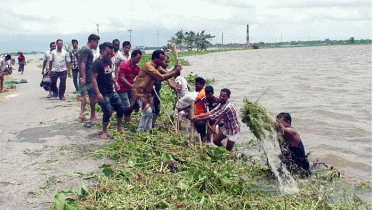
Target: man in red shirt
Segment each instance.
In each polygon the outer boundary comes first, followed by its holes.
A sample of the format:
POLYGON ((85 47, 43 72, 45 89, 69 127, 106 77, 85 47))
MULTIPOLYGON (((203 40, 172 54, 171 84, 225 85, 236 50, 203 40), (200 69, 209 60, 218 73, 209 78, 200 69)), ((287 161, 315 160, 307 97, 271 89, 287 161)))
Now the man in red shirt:
POLYGON ((122 63, 120 66, 119 70, 118 83, 121 89, 117 90, 117 91, 125 107, 125 113, 124 111, 125 119, 125 123, 129 122, 130 120, 131 110, 132 88, 134 81, 140 70, 139 66, 136 64, 140 62, 140 61, 142 57, 142 52, 139 50, 134 50, 131 54, 131 59, 122 63))

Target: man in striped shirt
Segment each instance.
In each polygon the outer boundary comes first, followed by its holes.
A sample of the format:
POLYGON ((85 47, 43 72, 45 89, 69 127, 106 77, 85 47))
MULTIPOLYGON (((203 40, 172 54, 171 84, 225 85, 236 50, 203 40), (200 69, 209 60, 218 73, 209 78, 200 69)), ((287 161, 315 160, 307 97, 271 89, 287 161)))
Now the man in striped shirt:
POLYGON ((224 121, 224 126, 214 138, 213 143, 218 146, 220 146, 223 144, 221 142, 226 138, 228 138, 226 146, 226 149, 230 151, 232 150, 240 132, 240 124, 238 120, 238 114, 236 109, 233 104, 228 101, 230 97, 230 90, 225 88, 221 90, 219 99, 221 103, 217 107, 210 111, 210 112, 195 116, 195 117, 191 118, 191 122, 195 123, 195 122, 203 120, 212 120, 214 121, 222 118, 224 121))

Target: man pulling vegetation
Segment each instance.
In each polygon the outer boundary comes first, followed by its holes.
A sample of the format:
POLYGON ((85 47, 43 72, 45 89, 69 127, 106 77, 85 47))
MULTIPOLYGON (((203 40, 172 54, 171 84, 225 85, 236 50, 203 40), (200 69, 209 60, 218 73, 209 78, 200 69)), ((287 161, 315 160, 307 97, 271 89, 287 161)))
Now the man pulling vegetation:
MULTIPOLYGON (((210 112, 195 116, 195 117, 191 118, 191 122, 194 123, 198 121, 203 121, 210 120, 215 121, 223 118, 224 122, 224 126, 214 138, 213 143, 218 146, 222 146, 222 141, 226 138, 228 138, 226 146, 227 150, 231 151, 239 135, 240 131, 240 124, 237 117, 238 116, 237 111, 233 104, 228 101, 231 93, 229 89, 221 89, 219 100, 220 100, 220 104, 212 110, 210 112)), ((214 127, 212 130, 216 130, 214 127)))
POLYGON ((299 135, 295 129, 291 127, 291 122, 292 120, 290 114, 282 112, 276 116, 277 122, 276 127, 282 136, 284 142, 282 142, 281 147, 282 153, 284 157, 288 167, 290 167, 288 161, 295 163, 297 167, 303 171, 308 173, 309 169, 309 162, 305 153, 304 147, 299 135))

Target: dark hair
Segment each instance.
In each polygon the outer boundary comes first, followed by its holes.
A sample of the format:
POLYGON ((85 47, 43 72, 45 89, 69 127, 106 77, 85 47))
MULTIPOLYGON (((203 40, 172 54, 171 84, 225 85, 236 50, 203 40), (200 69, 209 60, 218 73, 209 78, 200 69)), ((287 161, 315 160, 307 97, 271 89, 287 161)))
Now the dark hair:
POLYGON ((118 39, 114 39, 112 42, 113 45, 115 42, 119 42, 120 44, 120 41, 118 39))
POLYGON ((212 86, 206 86, 205 89, 206 96, 208 93, 212 93, 213 95, 214 91, 214 90, 212 86))
POLYGON ((58 43, 60 41, 64 42, 63 41, 62 39, 59 39, 55 42, 58 43))
POLYGON ((72 44, 77 43, 79 42, 75 39, 72 39, 72 44))
POLYGON ((92 40, 100 40, 100 37, 99 36, 95 34, 91 34, 88 38, 88 42, 90 42, 92 40))
POLYGON ((165 55, 164 51, 160 50, 155 50, 152 55, 152 60, 154 60, 156 58, 160 58, 161 53, 163 55, 165 55))
POLYGON ((11 59, 11 55, 8 54, 8 56, 7 54, 5 58, 7 59, 11 59))
POLYGON ((225 88, 224 88, 220 90, 222 91, 220 92, 226 92, 228 96, 229 99, 231 92, 229 89, 225 88))
POLYGON ((132 57, 136 56, 138 54, 142 55, 142 54, 141 50, 137 50, 139 49, 132 51, 131 56, 132 57))
POLYGON ((100 44, 99 48, 101 53, 102 50, 105 50, 108 46, 108 48, 113 49, 114 47, 112 43, 108 42, 103 42, 105 43, 100 44))
POLYGON ((122 44, 122 47, 124 47, 128 45, 132 46, 130 45, 132 44, 128 41, 124 41, 122 44))
POLYGON ((50 49, 52 45, 53 44, 57 44, 55 42, 51 42, 50 45, 50 49))
POLYGON ((282 112, 280 113, 276 116, 277 119, 282 118, 289 122, 290 126, 292 121, 290 114, 288 113, 282 112))
POLYGON ((205 80, 203 78, 199 77, 198 77, 196 78, 195 79, 195 83, 199 83, 203 85, 205 84, 205 80))

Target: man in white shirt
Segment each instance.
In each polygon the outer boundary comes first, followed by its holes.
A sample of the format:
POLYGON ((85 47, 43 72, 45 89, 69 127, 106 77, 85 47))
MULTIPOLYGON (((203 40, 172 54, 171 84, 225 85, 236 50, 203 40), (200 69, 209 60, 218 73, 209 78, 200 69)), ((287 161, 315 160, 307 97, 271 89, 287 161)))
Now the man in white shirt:
MULTIPOLYGON (((51 42, 50 45, 50 50, 45 52, 44 57, 44 59, 42 68, 42 72, 43 76, 45 71, 47 75, 49 72, 49 62, 51 58, 51 52, 56 49, 56 44, 55 42, 51 42)), ((49 96, 48 94, 47 98, 51 98, 53 96, 52 92, 50 88, 50 85, 49 88, 49 96)))
POLYGON ((66 83, 67 75, 69 75, 70 74, 71 64, 70 65, 71 60, 69 54, 66 50, 63 49, 63 41, 60 39, 56 40, 57 48, 51 52, 51 59, 49 63, 49 69, 48 73, 51 77, 51 89, 53 93, 53 97, 57 97, 57 94, 60 99, 61 100, 65 100, 65 96, 64 95, 66 88, 66 83), (60 81, 59 88, 57 88, 57 79, 60 78, 60 81))
MULTIPOLYGON (((123 48, 123 52, 120 51, 119 48, 118 49, 118 51, 113 50, 115 51, 114 61, 115 59, 115 74, 117 78, 119 71, 119 69, 120 65, 124 62, 130 60, 131 56, 130 52, 131 46, 130 42, 128 41, 126 41, 122 43, 123 48)), ((117 41, 115 40, 113 41, 114 47, 116 47, 114 41, 117 41)), ((119 47, 120 44, 118 39, 118 47, 119 47)))

